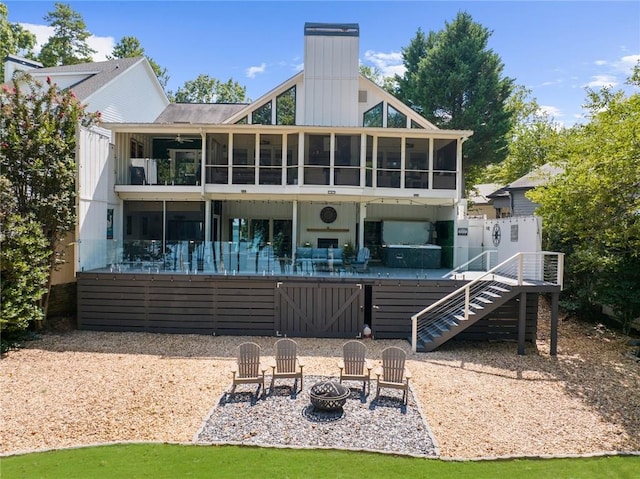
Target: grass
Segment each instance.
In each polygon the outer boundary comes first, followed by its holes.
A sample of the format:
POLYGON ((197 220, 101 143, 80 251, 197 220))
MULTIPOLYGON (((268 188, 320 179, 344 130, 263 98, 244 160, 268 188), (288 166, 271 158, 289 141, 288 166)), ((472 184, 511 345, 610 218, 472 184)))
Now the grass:
POLYGON ((368 453, 331 450, 306 450, 227 446, 202 446, 159 444, 125 444, 61 450, 5 457, 0 460, 0 475, 3 479, 74 478, 136 479, 141 478, 259 478, 346 478, 350 479, 383 477, 387 479, 401 478, 476 479, 489 478, 493 479, 508 478, 528 479, 533 478, 576 479, 637 478, 640 467, 640 456, 608 456, 585 458, 547 459, 523 459, 456 462, 368 453))

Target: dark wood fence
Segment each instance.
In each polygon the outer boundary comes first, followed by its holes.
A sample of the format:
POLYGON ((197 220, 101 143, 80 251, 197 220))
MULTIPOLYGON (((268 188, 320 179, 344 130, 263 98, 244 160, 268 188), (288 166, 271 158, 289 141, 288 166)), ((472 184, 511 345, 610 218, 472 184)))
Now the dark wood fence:
MULTIPOLYGON (((403 280, 355 278, 331 278, 275 277, 186 275, 105 273, 78 273, 78 328, 87 330, 236 335, 336 337, 353 338, 361 332, 365 322, 371 326, 375 339, 409 339, 411 331, 410 316, 463 285, 463 281, 445 280, 403 280)), ((459 338, 477 340, 500 339, 517 340, 519 301, 516 297, 461 334, 459 338)), ((537 292, 533 290, 527 294, 526 325, 526 341, 535 340, 537 320, 537 292)))

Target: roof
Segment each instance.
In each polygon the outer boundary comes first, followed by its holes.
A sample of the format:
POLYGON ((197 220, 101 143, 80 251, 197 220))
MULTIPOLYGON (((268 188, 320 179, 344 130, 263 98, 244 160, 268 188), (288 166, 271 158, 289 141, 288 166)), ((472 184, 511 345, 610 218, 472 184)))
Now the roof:
POLYGON ((506 191, 517 189, 531 189, 546 183, 549 178, 562 172, 563 168, 552 165, 547 163, 525 175, 515 181, 504 188, 506 191))
POLYGON ((135 57, 133 58, 127 58, 111 60, 102 62, 95 62, 78 64, 34 69, 28 71, 29 74, 39 77, 49 75, 55 76, 55 74, 86 74, 85 78, 70 86, 77 98, 83 101, 130 68, 144 59, 144 57, 135 57))
POLYGON ((500 189, 502 185, 495 183, 488 183, 486 184, 480 184, 476 185, 471 189, 469 199, 471 201, 475 204, 489 204, 493 198, 490 195, 500 189))
POLYGON ((166 124, 177 123, 189 123, 200 124, 204 123, 211 124, 221 124, 226 120, 247 106, 247 104, 227 104, 221 103, 217 104, 183 103, 170 103, 154 122, 166 124))

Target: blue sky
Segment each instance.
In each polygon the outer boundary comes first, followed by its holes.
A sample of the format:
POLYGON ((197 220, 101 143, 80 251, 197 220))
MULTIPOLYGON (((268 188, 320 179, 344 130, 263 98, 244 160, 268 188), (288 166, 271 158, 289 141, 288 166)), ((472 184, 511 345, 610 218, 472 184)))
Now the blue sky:
MULTIPOLYGON (((82 15, 92 35, 91 44, 98 52, 94 59, 101 61, 124 35, 136 36, 148 54, 160 65, 167 68, 170 78, 168 89, 173 91, 202 72, 224 81, 230 78, 247 87, 248 97, 256 99, 293 75, 302 67, 304 22, 327 22, 358 23, 360 27, 360 58, 362 63, 377 66, 387 74, 402 73, 401 49, 409 44, 419 28, 426 32, 442 30, 461 10, 470 13, 474 20, 493 32, 488 45, 503 59, 505 74, 531 90, 533 96, 559 123, 570 125, 580 120, 586 96, 585 87, 598 88, 608 84, 621 89, 634 64, 640 59, 640 1, 476 1, 470 2, 428 1, 258 1, 254 2, 232 1, 70 1, 71 7, 82 15)), ((46 40, 47 31, 43 17, 54 8, 54 1, 4 1, 9 10, 9 21, 21 23, 38 34, 40 42, 46 40)))

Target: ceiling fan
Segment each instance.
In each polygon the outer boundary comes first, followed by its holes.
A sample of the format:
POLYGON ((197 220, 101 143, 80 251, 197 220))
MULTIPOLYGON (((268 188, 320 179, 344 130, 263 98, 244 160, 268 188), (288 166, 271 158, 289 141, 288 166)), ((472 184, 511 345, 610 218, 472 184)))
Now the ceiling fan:
POLYGON ((194 141, 193 139, 183 138, 181 136, 179 132, 176 137, 175 136, 174 141, 181 144, 184 143, 189 143, 194 141))

